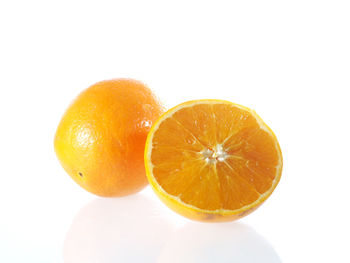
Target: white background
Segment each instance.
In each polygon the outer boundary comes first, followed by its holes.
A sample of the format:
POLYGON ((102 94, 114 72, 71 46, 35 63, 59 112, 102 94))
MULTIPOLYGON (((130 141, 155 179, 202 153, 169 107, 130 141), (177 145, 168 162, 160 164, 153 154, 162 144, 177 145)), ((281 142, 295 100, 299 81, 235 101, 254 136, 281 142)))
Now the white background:
POLYGON ((0 262, 156 262, 266 262, 350 262, 349 249, 349 194, 350 176, 349 169, 350 129, 349 125, 350 51, 350 1, 295 0, 291 1, 117 1, 20 1, 0 0, 0 156, 1 168, 0 177, 0 262), (265 204, 254 213, 239 221, 225 224, 206 224, 191 222, 167 209, 153 194, 149 188, 137 195, 119 199, 98 198, 78 187, 62 169, 57 160, 53 148, 54 133, 63 112, 75 96, 84 89, 98 81, 120 77, 129 77, 143 81, 170 107, 190 99, 211 98, 222 98, 253 108, 277 134, 284 157, 284 171, 279 185, 265 204))

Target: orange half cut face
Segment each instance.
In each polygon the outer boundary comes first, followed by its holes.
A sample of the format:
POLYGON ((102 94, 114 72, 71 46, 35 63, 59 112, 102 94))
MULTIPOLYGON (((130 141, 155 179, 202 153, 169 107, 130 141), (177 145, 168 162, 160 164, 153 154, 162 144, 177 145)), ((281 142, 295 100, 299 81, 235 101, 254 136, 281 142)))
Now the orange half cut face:
POLYGON ((145 151, 145 166, 148 179, 153 189, 165 204, 175 211, 188 218, 203 221, 228 221, 240 218, 254 210, 270 196, 280 180, 282 169, 282 156, 280 147, 275 135, 272 131, 255 112, 247 108, 227 101, 217 100, 199 100, 184 103, 172 108, 160 117, 153 126, 148 136, 145 151))

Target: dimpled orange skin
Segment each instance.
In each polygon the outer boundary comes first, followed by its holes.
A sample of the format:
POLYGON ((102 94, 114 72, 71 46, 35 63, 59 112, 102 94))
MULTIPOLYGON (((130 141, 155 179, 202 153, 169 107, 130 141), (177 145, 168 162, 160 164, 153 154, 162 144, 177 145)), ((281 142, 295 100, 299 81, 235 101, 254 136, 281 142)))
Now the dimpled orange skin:
POLYGON ((129 79, 115 79, 97 83, 86 89, 74 100, 66 111, 60 122, 55 135, 54 144, 55 151, 62 166, 75 182, 88 191, 97 195, 106 197, 123 196, 137 192, 144 188, 148 183, 145 173, 144 162, 144 146, 149 131, 153 123, 164 111, 161 104, 150 90, 143 84, 137 81, 129 79))

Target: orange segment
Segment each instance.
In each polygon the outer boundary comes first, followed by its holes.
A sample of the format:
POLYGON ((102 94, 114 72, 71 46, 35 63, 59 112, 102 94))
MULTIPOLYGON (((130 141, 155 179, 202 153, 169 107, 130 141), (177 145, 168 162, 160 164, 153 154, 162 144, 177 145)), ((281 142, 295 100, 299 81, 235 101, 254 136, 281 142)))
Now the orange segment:
POLYGON ((162 200, 171 208, 177 212, 189 218, 204 221, 226 221, 239 218, 252 211, 265 201, 275 188, 281 176, 282 164, 282 154, 276 137, 271 130, 254 111, 239 105, 227 101, 217 100, 192 101, 179 105, 165 113, 153 126, 147 138, 145 153, 145 164, 148 179, 152 187, 162 200))

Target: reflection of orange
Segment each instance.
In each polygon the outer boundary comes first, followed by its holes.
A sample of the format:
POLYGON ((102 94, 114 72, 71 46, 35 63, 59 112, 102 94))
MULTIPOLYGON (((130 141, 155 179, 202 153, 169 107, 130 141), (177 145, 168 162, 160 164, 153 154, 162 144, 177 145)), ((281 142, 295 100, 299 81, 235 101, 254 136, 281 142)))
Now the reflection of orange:
POLYGON ((133 80, 123 79, 117 79, 108 81, 102 81, 88 88, 79 95, 66 111, 57 129, 54 143, 56 153, 63 167, 75 182, 90 192, 102 196, 122 196, 139 191, 148 183, 145 174, 143 155, 146 138, 152 124, 162 113, 162 107, 150 90, 141 83, 133 80))
POLYGON ((157 259, 167 239, 174 234, 175 226, 167 217, 167 213, 160 213, 162 210, 158 203, 152 200, 146 195, 141 193, 123 198, 96 198, 83 207, 76 216, 67 232, 63 247, 63 263, 104 263, 108 262, 121 263, 129 262, 138 263, 151 263, 158 262, 157 259))
POLYGON ((280 179, 282 168, 282 157, 280 147, 274 134, 255 112, 247 108, 226 101, 216 100, 192 101, 179 105, 165 113, 153 126, 148 136, 145 152, 145 162, 147 175, 153 189, 170 208, 189 218, 204 221, 226 221, 239 218, 249 213, 255 209, 267 199, 275 188, 280 179))

